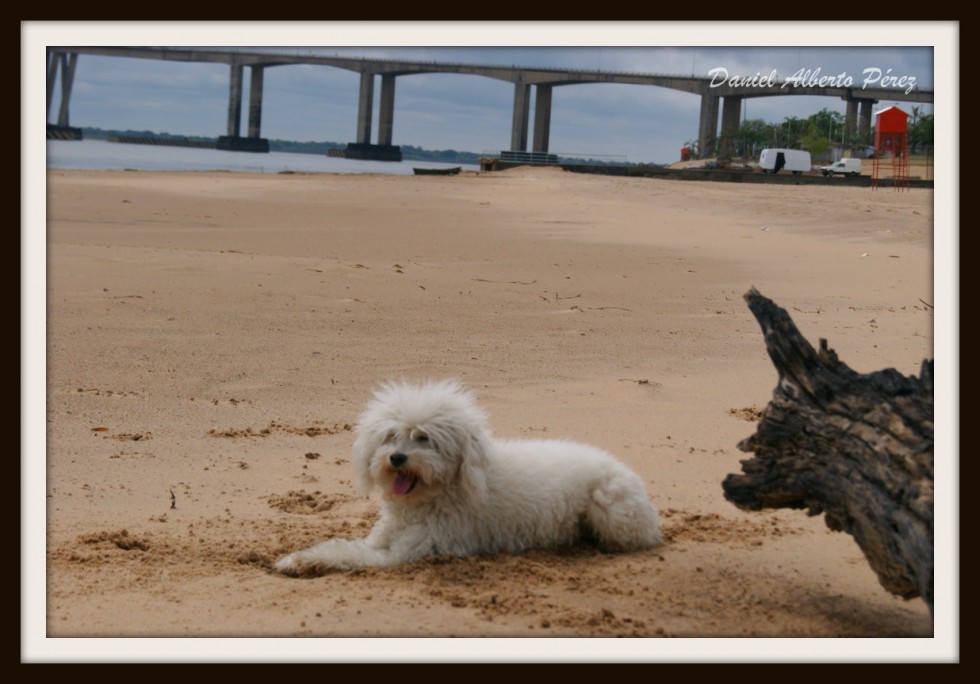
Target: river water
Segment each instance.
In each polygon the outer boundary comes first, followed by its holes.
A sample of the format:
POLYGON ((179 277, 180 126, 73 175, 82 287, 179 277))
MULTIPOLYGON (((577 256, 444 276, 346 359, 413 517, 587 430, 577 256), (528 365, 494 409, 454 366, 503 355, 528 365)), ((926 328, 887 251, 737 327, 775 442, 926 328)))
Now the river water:
POLYGON ((466 170, 479 170, 479 165, 474 165, 419 161, 386 162, 338 158, 325 155, 277 152, 255 153, 169 146, 114 143, 101 140, 68 141, 47 140, 47 168, 52 169, 172 171, 205 171, 214 170, 261 173, 312 172, 353 174, 362 173, 402 175, 413 175, 413 167, 440 168, 460 166, 466 170))

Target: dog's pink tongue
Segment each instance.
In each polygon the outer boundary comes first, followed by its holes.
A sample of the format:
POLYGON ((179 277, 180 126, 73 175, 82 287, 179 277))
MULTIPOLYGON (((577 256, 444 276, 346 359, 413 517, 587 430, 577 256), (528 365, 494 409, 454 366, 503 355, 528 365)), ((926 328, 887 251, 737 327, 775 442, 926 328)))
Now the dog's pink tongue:
POLYGON ((392 492, 397 495, 403 495, 408 493, 413 487, 416 479, 412 476, 404 474, 398 474, 392 485, 392 492))

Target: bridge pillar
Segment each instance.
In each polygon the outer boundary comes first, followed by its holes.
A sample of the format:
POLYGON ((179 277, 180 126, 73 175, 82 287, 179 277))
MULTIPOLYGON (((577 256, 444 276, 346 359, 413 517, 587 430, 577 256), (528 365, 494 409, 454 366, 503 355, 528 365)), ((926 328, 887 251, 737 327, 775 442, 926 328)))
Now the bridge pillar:
POLYGON ((726 96, 723 101, 722 124, 718 156, 719 160, 731 161, 735 138, 739 128, 741 110, 743 97, 739 96, 726 96))
POLYGON ((240 124, 242 100, 243 82, 243 66, 236 59, 230 66, 230 83, 226 131, 228 137, 240 137, 240 124))
POLYGON ((53 97, 54 87, 56 81, 60 63, 60 53, 47 53, 47 94, 46 115, 49 119, 53 97))
POLYGON ((370 144, 373 109, 374 81, 374 74, 368 73, 361 73, 360 86, 357 127, 356 143, 361 144, 370 144))
POLYGON ((863 144, 870 144, 871 140, 871 129, 872 111, 875 100, 862 100, 860 106, 858 137, 859 142, 863 144))
POLYGON ((248 137, 241 137, 241 122, 244 70, 244 66, 234 59, 230 66, 230 80, 227 125, 227 135, 218 137, 216 149, 228 151, 238 151, 267 153, 269 151, 268 140, 259 137, 259 132, 261 117, 261 104, 263 85, 263 67, 250 67, 250 85, 248 137))
POLYGON ((852 98, 845 98, 846 105, 845 118, 845 140, 848 144, 852 143, 855 139, 858 111, 858 101, 852 98))
POLYGON ((378 142, 379 145, 391 146, 393 137, 393 124, 395 93, 395 75, 391 74, 386 74, 382 76, 380 99, 378 142))
POLYGON ((374 74, 365 72, 361 74, 356 142, 347 144, 344 155, 347 159, 356 159, 382 161, 402 161, 402 156, 400 148, 391 144, 392 137, 395 87, 395 75, 387 74, 382 76, 379 122, 378 144, 371 144, 371 127, 373 114, 374 74))
POLYGON ((703 158, 714 154, 714 149, 717 138, 719 97, 703 92, 701 98, 701 102, 698 135, 698 156, 703 158))
POLYGON ((248 126, 248 138, 260 138, 262 107, 263 83, 264 79, 264 67, 260 66, 250 66, 250 73, 249 111, 248 126))
POLYGON ((512 123, 511 151, 527 151, 528 126, 530 103, 530 85, 519 81, 515 85, 515 90, 512 123))
POLYGON ((47 137, 52 139, 73 140, 82 140, 82 129, 71 127, 69 121, 69 107, 78 55, 74 53, 53 52, 48 55, 47 90, 47 107, 46 118, 50 116, 50 111, 53 98, 54 88, 60 67, 61 77, 61 98, 57 120, 57 124, 47 124, 47 137))
POLYGON ((402 161, 402 151, 400 147, 391 144, 395 115, 395 74, 384 74, 381 78, 381 110, 378 116, 378 145, 371 145, 371 120, 374 115, 374 73, 361 73, 361 90, 357 105, 357 142, 348 143, 343 155, 348 159, 369 159, 375 161, 402 161))
POLYGON ((534 135, 532 151, 537 152, 547 153, 549 146, 552 97, 553 86, 549 84, 540 84, 535 87, 535 106, 534 135))
POLYGON ((75 70, 77 64, 78 54, 61 53, 60 57, 62 66, 61 81, 61 100, 57 124, 61 127, 70 127, 69 120, 69 106, 72 89, 75 70))

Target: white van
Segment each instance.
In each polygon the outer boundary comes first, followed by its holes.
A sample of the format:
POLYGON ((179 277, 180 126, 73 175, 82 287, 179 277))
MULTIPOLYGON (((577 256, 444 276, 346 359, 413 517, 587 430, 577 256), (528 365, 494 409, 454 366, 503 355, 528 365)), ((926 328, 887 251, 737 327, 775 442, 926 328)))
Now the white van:
POLYGON ((783 148, 768 148, 761 151, 759 162, 759 166, 764 170, 775 174, 782 170, 790 171, 795 174, 811 171, 812 165, 810 153, 806 151, 783 148))
POLYGON ((844 158, 829 166, 822 166, 818 168, 824 176, 827 176, 839 174, 849 176, 860 176, 862 169, 862 164, 860 159, 852 158, 844 158))

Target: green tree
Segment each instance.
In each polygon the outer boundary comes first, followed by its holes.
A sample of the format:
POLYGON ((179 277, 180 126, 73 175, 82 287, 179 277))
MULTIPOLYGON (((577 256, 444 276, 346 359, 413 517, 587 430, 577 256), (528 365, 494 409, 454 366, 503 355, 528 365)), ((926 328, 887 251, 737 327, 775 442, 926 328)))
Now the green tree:
POLYGON ((782 129, 781 125, 776 123, 771 123, 767 125, 767 138, 769 146, 774 147, 779 147, 780 145, 782 129))
POLYGON ((761 119, 743 121, 734 138, 735 150, 735 155, 743 157, 757 157, 761 151, 766 146, 769 136, 769 125, 761 119))
POLYGON ((830 141, 825 135, 821 135, 817 130, 808 130, 802 141, 802 145, 815 157, 825 153, 830 147, 830 141))
POLYGON ((844 122, 844 116, 839 112, 832 111, 824 107, 823 109, 807 118, 806 125, 806 136, 812 139, 822 137, 829 141, 840 140, 844 122))
POLYGON ((911 109, 911 121, 910 126, 914 127, 922 115, 922 107, 919 105, 914 105, 911 109))
POLYGON ((780 132, 781 146, 792 148, 797 146, 801 137, 804 135, 806 122, 798 117, 792 116, 785 118, 780 127, 780 132))
POLYGON ((908 133, 908 140, 911 153, 917 152, 927 147, 931 147, 934 143, 933 124, 933 115, 921 115, 909 126, 908 133))

